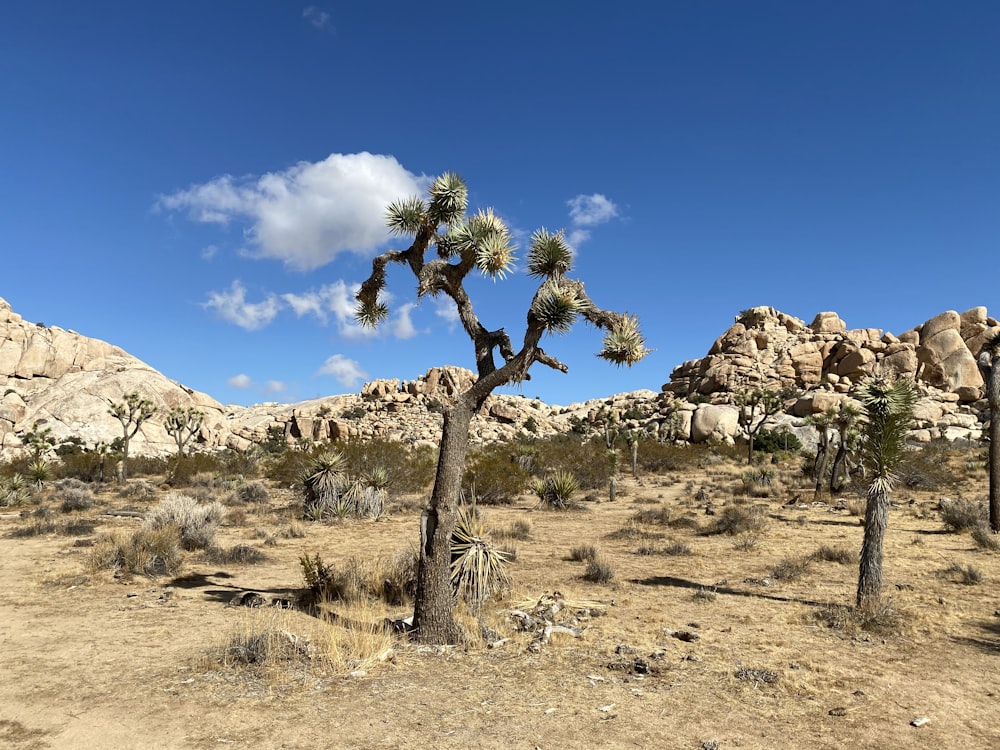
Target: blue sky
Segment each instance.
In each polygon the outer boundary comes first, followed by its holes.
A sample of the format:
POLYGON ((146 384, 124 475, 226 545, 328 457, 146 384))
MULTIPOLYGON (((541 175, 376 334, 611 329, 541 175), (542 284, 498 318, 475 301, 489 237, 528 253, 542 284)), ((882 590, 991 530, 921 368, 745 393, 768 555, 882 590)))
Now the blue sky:
MULTIPOLYGON (((819 311, 835 310, 851 328, 875 327, 899 333, 942 311, 984 305, 1000 316, 995 277, 1000 224, 1000 3, 771 1, 659 2, 352 3, 236 2, 54 2, 15 0, 0 5, 0 295, 29 320, 71 329, 117 344, 170 377, 226 403, 292 401, 358 390, 365 379, 416 377, 435 364, 473 365, 471 346, 438 300, 413 300, 414 282, 400 266, 389 275, 393 315, 377 336, 363 335, 350 323, 350 290, 367 276, 373 254, 392 245, 383 229, 382 205, 450 169, 467 179, 473 207, 493 206, 523 241, 538 227, 565 228, 576 249, 576 273, 598 305, 639 315, 653 354, 629 371, 596 359, 602 335, 585 324, 542 345, 571 368, 567 376, 536 365, 520 393, 561 404, 642 388, 659 389, 677 363, 702 356, 742 309, 766 304, 810 322, 819 311)), ((500 283, 477 279, 468 285, 483 323, 519 337, 533 286, 522 272, 500 283)))

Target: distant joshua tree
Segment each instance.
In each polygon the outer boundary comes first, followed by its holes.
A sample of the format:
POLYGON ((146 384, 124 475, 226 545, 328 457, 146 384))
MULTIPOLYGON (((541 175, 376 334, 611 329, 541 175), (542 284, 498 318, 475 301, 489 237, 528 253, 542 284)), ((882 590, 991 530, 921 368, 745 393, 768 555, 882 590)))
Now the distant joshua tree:
POLYGON ((1000 332, 995 332, 986 342, 979 356, 979 363, 986 385, 986 396, 990 411, 989 434, 989 521, 990 529, 995 533, 1000 532, 1000 332))
POLYGON ((871 481, 867 491, 867 503, 864 526, 864 537, 860 560, 856 606, 862 613, 873 614, 880 604, 883 573, 883 542, 888 520, 890 494, 896 480, 895 472, 906 450, 906 439, 917 400, 917 395, 913 382, 889 373, 877 371, 859 382, 857 395, 863 406, 866 418, 862 447, 862 459, 871 481))
POLYGON ((526 270, 539 283, 528 309, 521 347, 517 352, 504 328, 487 329, 479 320, 465 286, 466 277, 475 270, 494 280, 501 280, 512 270, 514 245, 507 225, 489 208, 467 217, 468 192, 465 182, 456 174, 446 173, 432 181, 426 199, 415 195, 389 204, 386 219, 392 234, 413 239, 407 250, 390 250, 373 259, 371 274, 358 291, 357 318, 362 325, 375 326, 389 315, 384 299, 387 265, 404 264, 417 280, 417 297, 445 295, 454 302, 460 322, 471 343, 477 369, 477 381, 442 408, 444 417, 436 477, 429 504, 421 519, 421 537, 414 619, 417 640, 427 643, 457 643, 462 635, 454 616, 455 597, 451 582, 451 553, 472 419, 496 387, 528 380, 530 367, 537 362, 565 373, 569 367, 539 347, 544 333, 567 333, 581 317, 607 333, 599 356, 619 366, 636 363, 648 353, 636 317, 600 309, 586 293, 583 282, 568 277, 574 256, 562 233, 538 229, 531 237, 526 270), (499 367, 494 355, 501 355, 499 367))
POLYGON ((111 402, 109 413, 121 423, 123 429, 122 450, 122 463, 120 481, 124 484, 127 479, 127 467, 130 441, 137 433, 143 423, 155 413, 158 408, 149 400, 144 398, 137 392, 126 393, 122 402, 111 402))
POLYGON ((740 426, 747 440, 748 457, 748 464, 752 463, 754 440, 768 419, 783 410, 785 402, 797 396, 798 392, 790 388, 783 388, 779 390, 768 390, 760 388, 740 390, 735 397, 735 403, 739 410, 738 418, 740 426))
POLYGON ((164 427, 167 432, 175 441, 178 451, 177 455, 179 459, 184 456, 186 446, 201 428, 204 420, 204 413, 193 407, 174 407, 167 414, 164 420, 164 427))

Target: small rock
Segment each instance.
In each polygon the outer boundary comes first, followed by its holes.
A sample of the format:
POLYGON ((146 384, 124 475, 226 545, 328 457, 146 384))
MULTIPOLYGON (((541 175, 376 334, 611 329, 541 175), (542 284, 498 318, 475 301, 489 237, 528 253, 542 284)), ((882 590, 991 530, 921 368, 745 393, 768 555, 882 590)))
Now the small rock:
POLYGON ((720 745, 718 741, 712 740, 708 740, 703 742, 701 746, 702 750, 719 750, 720 745))
POLYGON ((918 728, 930 722, 929 718, 925 717, 917 717, 910 722, 911 725, 918 728))
POLYGON ((844 707, 833 707, 828 713, 832 716, 843 716, 847 715, 847 709, 844 707))

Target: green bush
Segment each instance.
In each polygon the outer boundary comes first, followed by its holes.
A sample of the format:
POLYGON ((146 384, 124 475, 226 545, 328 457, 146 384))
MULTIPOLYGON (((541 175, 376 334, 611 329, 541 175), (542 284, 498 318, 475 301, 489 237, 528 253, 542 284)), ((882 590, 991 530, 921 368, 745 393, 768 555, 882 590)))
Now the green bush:
POLYGON ((560 471, 572 473, 582 490, 605 489, 612 475, 612 467, 607 446, 603 438, 584 440, 573 434, 561 434, 531 443, 536 452, 534 470, 536 475, 545 476, 560 471))
POLYGON ((393 441, 382 439, 361 440, 353 439, 337 443, 336 448, 343 456, 347 472, 353 476, 367 475, 377 468, 387 472, 389 481, 395 493, 417 493, 426 490, 433 481, 436 469, 436 451, 428 445, 424 445, 416 447, 393 441))
POLYGON ((773 454, 784 452, 797 453, 802 447, 801 442, 796 435, 785 428, 775 430, 761 429, 755 437, 753 449, 758 452, 773 454))
POLYGON ((502 444, 492 444, 471 452, 463 475, 463 487, 468 498, 474 497, 476 502, 483 505, 500 505, 512 503, 527 490, 530 482, 530 475, 517 460, 516 452, 509 446, 502 444))

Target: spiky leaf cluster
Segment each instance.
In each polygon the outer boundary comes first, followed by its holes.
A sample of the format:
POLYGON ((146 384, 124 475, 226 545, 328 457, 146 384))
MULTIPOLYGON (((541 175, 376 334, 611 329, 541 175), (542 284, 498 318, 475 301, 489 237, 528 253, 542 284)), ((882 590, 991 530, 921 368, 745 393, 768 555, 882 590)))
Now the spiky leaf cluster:
POLYGON ((398 236, 411 236, 416 234, 423 225, 426 214, 426 208, 422 199, 417 196, 412 196, 390 203, 386 211, 386 222, 391 234, 398 236))
POLYGON ((856 395, 863 405, 867 419, 864 428, 863 460, 873 479, 872 489, 889 490, 895 482, 895 469, 899 464, 906 449, 906 439, 917 400, 917 394, 912 381, 885 373, 875 373, 863 379, 859 384, 856 395))
POLYGON ((508 561, 505 553, 487 539, 485 522, 475 509, 464 505, 459 510, 451 541, 452 562, 451 567, 451 582, 456 593, 471 604, 478 605, 494 594, 510 587, 510 577, 507 569, 508 561))
POLYGON ((368 328, 374 328, 380 323, 388 317, 389 311, 388 307, 384 302, 378 301, 374 303, 369 303, 359 302, 355 311, 355 318, 359 325, 368 328))
POLYGON ((472 262, 485 275, 495 278, 504 278, 509 271, 514 261, 514 247, 509 230, 503 221, 490 209, 484 209, 453 227, 438 243, 438 254, 442 257, 460 256, 464 261, 472 262))
POLYGON ((545 282, 539 290, 534 299, 531 310, 534 315, 545 327, 548 332, 563 334, 570 330, 580 314, 586 310, 588 306, 587 302, 579 297, 571 286, 561 283, 557 280, 552 279, 545 282))
POLYGON ((460 221, 464 215, 468 204, 468 192, 467 187, 460 176, 452 172, 446 172, 435 179, 429 190, 430 202, 427 211, 428 218, 434 225, 443 224, 451 226, 460 221))
POLYGON ((645 345, 645 340, 640 330, 638 318, 627 314, 619 317, 605 336, 602 349, 598 356, 618 366, 634 364, 644 358, 650 351, 645 345))
POLYGON ((562 231, 553 234, 542 228, 533 233, 527 260, 529 275, 540 278, 549 278, 567 273, 571 270, 573 257, 562 231))

